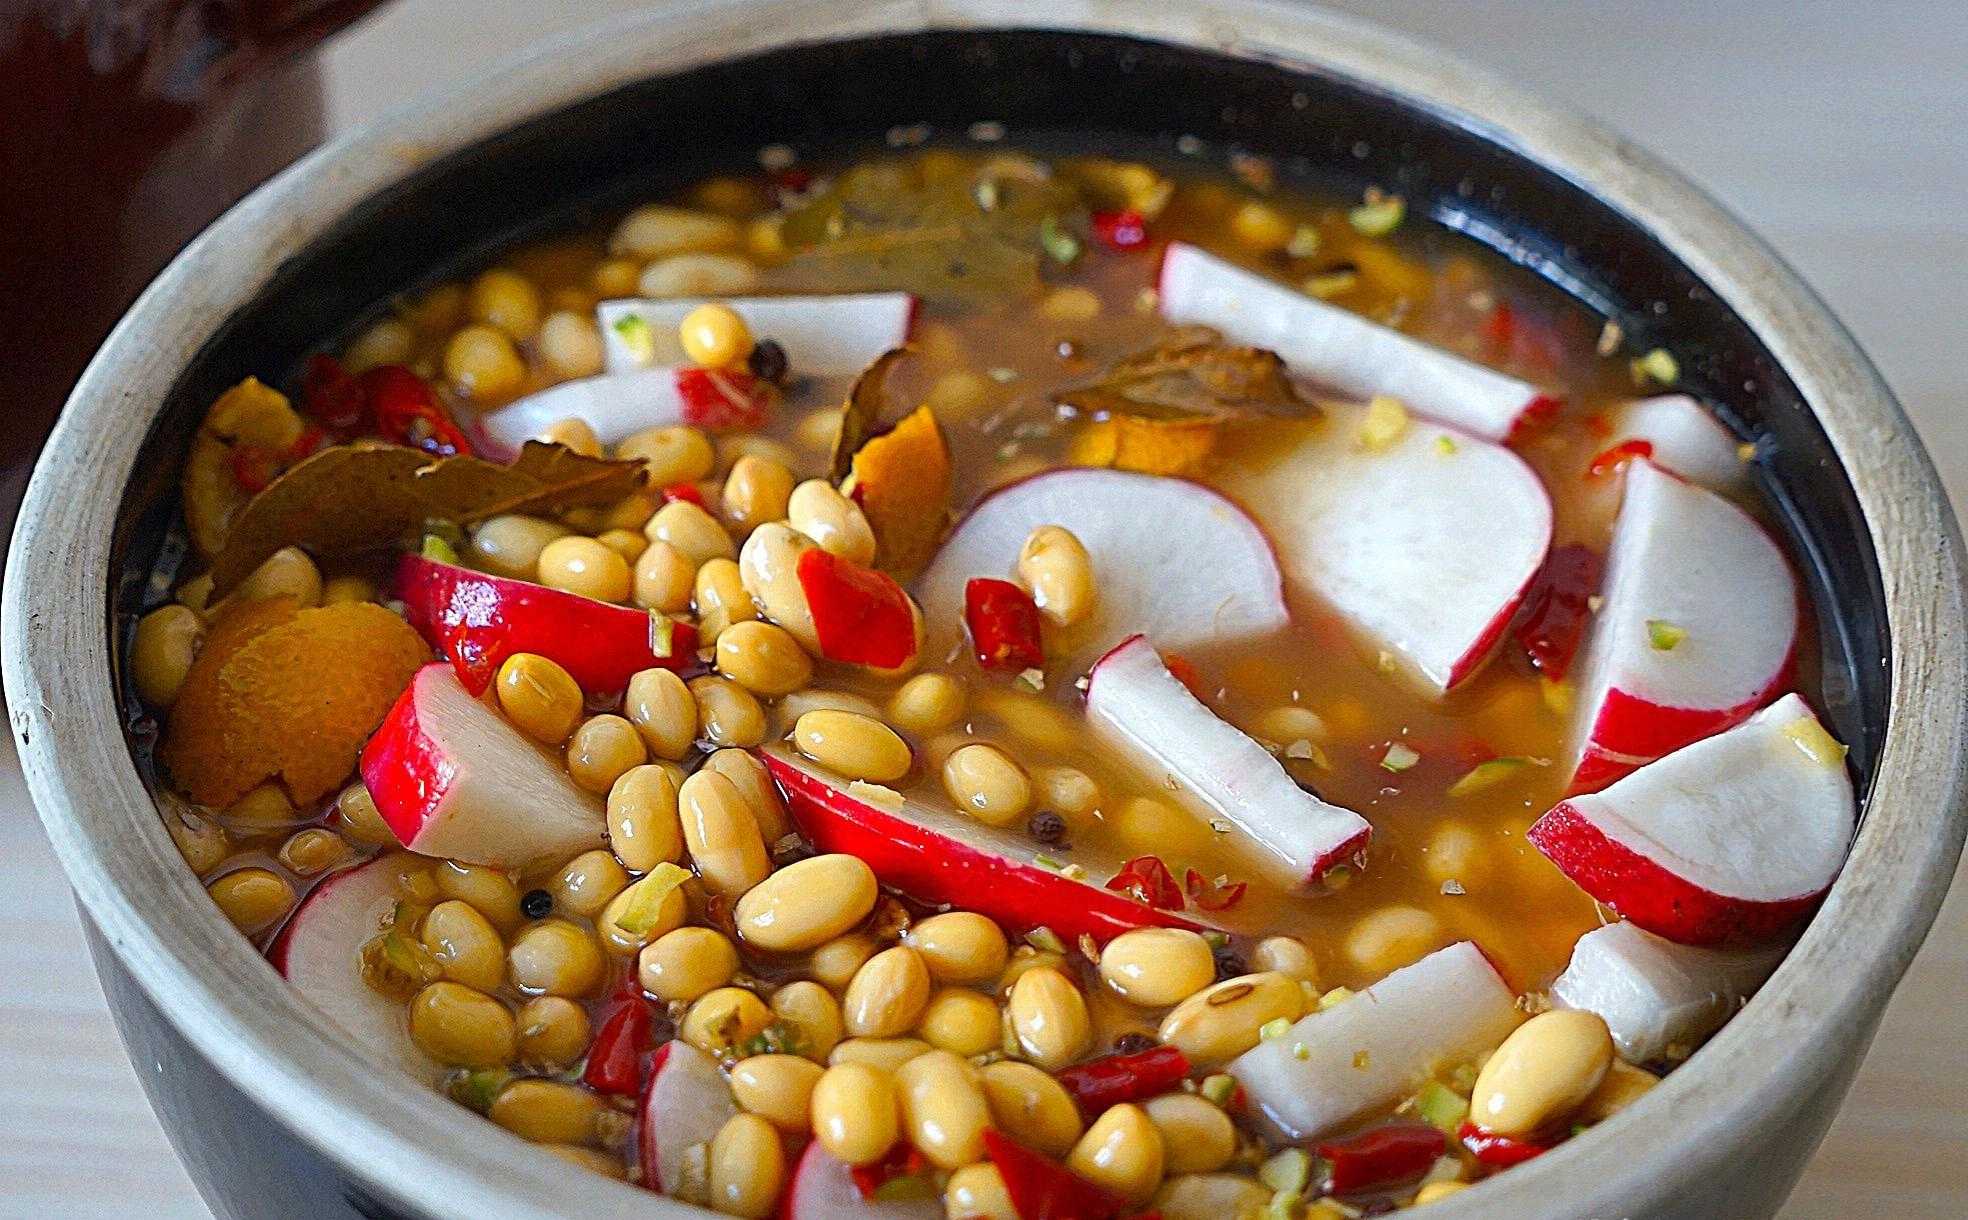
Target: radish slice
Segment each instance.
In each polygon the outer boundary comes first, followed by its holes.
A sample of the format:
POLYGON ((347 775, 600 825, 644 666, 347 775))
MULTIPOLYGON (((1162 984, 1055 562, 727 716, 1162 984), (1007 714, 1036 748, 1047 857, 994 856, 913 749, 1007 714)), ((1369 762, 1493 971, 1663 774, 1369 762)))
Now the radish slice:
POLYGON ((1110 651, 1092 668, 1086 693, 1088 721, 1097 735, 1198 810, 1201 816, 1229 821, 1293 883, 1315 880, 1333 866, 1352 859, 1365 850, 1372 828, 1361 816, 1302 790, 1262 746, 1210 710, 1171 673, 1147 638, 1136 634, 1110 651))
POLYGON ((1747 949, 1715 949, 1677 945, 1624 921, 1588 932, 1576 942, 1569 965, 1552 986, 1552 997, 1559 1006, 1595 1012, 1606 1021, 1622 1058, 1639 1065, 1669 1056, 1670 1046, 1685 1054, 1722 1026, 1772 973, 1790 948, 1790 941, 1747 949))
POLYGON ((597 305, 597 320, 604 340, 608 373, 626 373, 651 366, 688 363, 677 334, 682 320, 696 308, 713 300, 738 312, 756 338, 770 339, 783 346, 793 372, 816 377, 843 377, 858 374, 880 355, 907 342, 916 309, 915 297, 903 292, 806 296, 607 300, 597 305))
POLYGON ((438 1066, 418 1049, 408 1035, 405 1007, 372 991, 360 978, 360 950, 376 933, 398 899, 392 869, 381 859, 331 875, 315 887, 298 907, 267 953, 272 966, 354 1042, 358 1050, 376 1062, 393 1065, 426 1082, 435 1078, 438 1066))
POLYGON ((636 672, 653 667, 688 669, 696 664, 696 628, 649 611, 610 604, 530 582, 498 577, 415 555, 405 555, 398 564, 391 594, 405 604, 405 617, 435 649, 449 658, 469 691, 482 695, 505 660, 516 652, 533 652, 556 661, 588 694, 606 696, 621 691, 636 672))
POLYGON ((863 1216, 887 1218, 891 1220, 943 1220, 944 1210, 940 1198, 927 1198, 871 1201, 863 1197, 852 1176, 852 1167, 826 1153, 818 1142, 808 1144, 794 1171, 784 1206, 784 1220, 832 1220, 863 1216))
POLYGON ((652 1076, 641 1103, 638 1146, 643 1182, 664 1194, 702 1204, 709 1202, 708 1154, 711 1141, 726 1122, 739 1112, 728 1084, 714 1059, 689 1043, 674 1040, 659 1047, 652 1061, 652 1076))
POLYGON ((1376 395, 1393 395, 1414 410, 1489 440, 1505 440, 1522 424, 1556 405, 1532 385, 1429 345, 1342 308, 1319 301, 1184 242, 1172 242, 1165 255, 1158 284, 1161 314, 1172 323, 1208 325, 1233 342, 1274 350, 1297 374, 1346 398, 1363 400, 1376 395))
POLYGON ((599 799, 574 785, 560 764, 484 703, 471 697, 448 664, 432 663, 420 669, 363 750, 359 770, 380 814, 401 843, 415 853, 507 869, 559 862, 604 843, 603 811, 599 799))
POLYGON ((1725 491, 1741 487, 1746 481, 1745 463, 1739 452, 1740 441, 1700 403, 1689 395, 1664 395, 1628 402, 1611 412, 1608 451, 1633 441, 1645 441, 1652 462, 1675 475, 1714 490, 1725 491))
POLYGON ((1383 449, 1361 443, 1362 408, 1334 406, 1327 420, 1282 460, 1237 485, 1252 509, 1272 530, 1286 574, 1355 625, 1369 640, 1401 660, 1437 695, 1473 676, 1493 651, 1548 554, 1553 522, 1551 500, 1535 473, 1509 449, 1415 420, 1383 449))
POLYGON ((475 433, 497 450, 515 454, 527 440, 538 438, 554 424, 573 418, 586 422, 603 445, 613 445, 641 430, 657 426, 687 424, 711 430, 747 430, 764 424, 768 407, 763 386, 749 373, 732 370, 707 370, 686 364, 604 374, 560 383, 477 416, 475 433))
POLYGON ((1268 1038, 1232 1062, 1227 1070, 1242 1084, 1259 1118, 1280 1138, 1294 1141, 1319 1137, 1398 1100, 1429 1072, 1480 1056, 1500 1044, 1521 1019, 1515 995, 1477 945, 1465 941, 1440 949, 1330 1008, 1305 1016, 1279 1037, 1268 1038))
POLYGON ((1151 635, 1161 647, 1176 650, 1212 641, 1261 635, 1283 628, 1290 620, 1271 543, 1248 514, 1219 493, 1184 480, 1103 469, 1072 469, 1043 472, 985 496, 957 528, 917 582, 917 596, 933 639, 930 655, 944 655, 963 627, 966 585, 973 577, 1008 577, 1032 528, 1059 524, 1076 535, 1091 557, 1097 601, 1089 620, 1073 628, 1067 665, 1077 669, 1124 636, 1139 632, 1151 635))
POLYGON ((1200 924, 1169 911, 1154 908, 1100 887, 1123 866, 1119 857, 1098 857, 1091 847, 1075 847, 1069 858, 1087 872, 1083 880, 1040 862, 1045 846, 1016 831, 991 827, 952 809, 904 798, 888 789, 847 783, 779 745, 768 745, 757 751, 786 796, 790 814, 818 853, 850 853, 869 865, 880 881, 927 905, 949 904, 986 915, 1020 934, 1043 925, 1071 944, 1086 933, 1102 944, 1124 931, 1145 927, 1199 928, 1200 924))
POLYGON ((1727 500, 1683 481, 1647 461, 1635 461, 1626 468, 1624 497, 1608 554, 1600 607, 1582 645, 1573 750, 1580 763, 1573 790, 1592 791, 1637 766, 1746 719, 1787 684, 1799 625, 1799 595, 1796 581, 1779 547, 1757 522, 1727 500))
POLYGON ((1856 806, 1843 748, 1827 733, 1800 696, 1792 694, 1739 725, 1640 768, 1597 793, 1569 798, 1542 816, 1526 833, 1526 838, 1587 892, 1642 928, 1686 945, 1767 938, 1804 916, 1836 878, 1854 830, 1856 806))

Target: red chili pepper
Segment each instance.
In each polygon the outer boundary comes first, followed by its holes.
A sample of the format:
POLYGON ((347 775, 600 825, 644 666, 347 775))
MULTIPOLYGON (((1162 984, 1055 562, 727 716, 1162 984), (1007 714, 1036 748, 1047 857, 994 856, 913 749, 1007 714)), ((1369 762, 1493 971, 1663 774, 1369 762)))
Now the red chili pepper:
POLYGON ((1516 313, 1508 301, 1498 301, 1484 320, 1481 333, 1486 345, 1493 355, 1502 355, 1508 353, 1516 332, 1516 313))
POLYGON ((1598 588, 1605 563, 1602 555, 1582 545, 1570 544, 1553 549, 1525 601, 1525 608, 1513 633, 1539 671, 1554 681, 1562 680, 1575 656, 1590 615, 1590 600, 1598 588))
POLYGON ((788 197, 802 193, 812 184, 813 176, 811 171, 802 167, 794 166, 770 172, 768 182, 777 203, 784 204, 788 197))
POLYGON ((309 358, 302 378, 300 395, 303 412, 337 433, 353 436, 370 430, 371 420, 369 398, 363 387, 336 358, 325 354, 316 354, 309 358))
POLYGON ((1221 884, 1205 876, 1198 870, 1192 867, 1185 870, 1184 887, 1188 897, 1199 909, 1209 911, 1222 911, 1235 906, 1247 892, 1248 883, 1243 881, 1221 884))
POLYGON ((882 1187, 895 1179, 926 1174, 929 1168, 927 1161, 921 1152, 907 1141, 899 1141, 880 1159, 869 1164, 851 1167, 850 1175, 863 1200, 875 1202, 882 1187))
POLYGON ((659 494, 665 503, 684 501, 702 507, 706 507, 706 502, 701 490, 694 483, 678 483, 663 488, 659 494))
POLYGON ((1163 664, 1179 682, 1200 700, 1206 700, 1206 689, 1201 675, 1192 662, 1180 655, 1172 652, 1162 654, 1163 664))
POLYGON ((1093 235, 1106 246, 1117 251, 1126 251, 1140 248, 1148 242, 1146 221, 1141 213, 1133 209, 1095 211, 1090 218, 1093 235))
POLYGON ((886 574, 859 566, 816 547, 803 553, 796 564, 796 575, 809 608, 822 655, 828 659, 889 669, 904 665, 916 654, 917 642, 915 611, 907 594, 886 574))
POLYGON ((308 425, 293 444, 283 451, 276 451, 245 443, 235 445, 230 454, 231 469, 235 482, 245 491, 255 494, 265 489, 279 473, 317 451, 326 436, 319 426, 308 425))
POLYGON ((366 371, 358 379, 367 396, 377 432, 387 440, 423 450, 435 456, 469 455, 473 448, 445 410, 428 384, 404 365, 385 365, 366 371))
POLYGON ((747 371, 732 369, 709 369, 690 367, 677 370, 676 387, 681 401, 684 420, 691 425, 715 431, 755 430, 767 422, 770 403, 770 386, 747 371))
POLYGON ((1020 671, 1044 666, 1040 629, 1040 615, 1030 595, 1016 584, 1001 579, 975 578, 968 581, 965 591, 965 619, 979 664, 987 669, 1020 671))
POLYGON ((1458 1138, 1479 1163, 1499 1168, 1517 1165, 1548 1151, 1551 1145, 1513 1138, 1486 1131, 1473 1122, 1465 1121, 1458 1130, 1458 1138))
POLYGON ((1319 1144, 1316 1152, 1330 1164, 1328 1187, 1333 1194, 1350 1194, 1400 1185, 1421 1177, 1446 1150, 1446 1136, 1440 1129, 1426 1124, 1404 1123, 1380 1126, 1347 1139, 1319 1144))
POLYGON ((591 1047, 583 1075, 583 1082, 599 1093, 628 1096, 638 1094, 641 1084, 641 1057, 650 1036, 652 1022, 648 1004, 639 998, 625 1002, 603 1023, 591 1047))
POLYGON ((1056 1072, 1056 1078, 1074 1098, 1084 1115, 1090 1119, 1114 1105, 1157 1096, 1174 1088, 1191 1073, 1191 1064, 1182 1051, 1172 1046, 1160 1046, 1134 1054, 1111 1055, 1056 1072))
POLYGON ((1165 863, 1155 855, 1143 855, 1130 860, 1105 884, 1107 889, 1128 894, 1139 901, 1154 908, 1179 912, 1185 908, 1183 892, 1165 863))
POLYGON ((1072 1174, 1049 1159, 1013 1141, 994 1130, 986 1129, 982 1135, 991 1161, 997 1166, 1009 1199, 1020 1220, 1114 1220, 1129 1213, 1126 1201, 1072 1174))
POLYGON ((1594 478, 1604 478, 1632 460, 1652 458, 1654 445, 1645 439, 1630 439, 1611 446, 1594 457, 1588 467, 1588 476, 1594 478))

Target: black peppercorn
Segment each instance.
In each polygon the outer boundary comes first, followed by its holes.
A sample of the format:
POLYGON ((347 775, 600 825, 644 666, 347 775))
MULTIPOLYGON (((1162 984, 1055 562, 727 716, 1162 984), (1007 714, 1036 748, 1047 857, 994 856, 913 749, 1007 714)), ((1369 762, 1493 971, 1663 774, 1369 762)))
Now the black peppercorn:
POLYGON ((1144 1052, 1153 1048, 1156 1044, 1155 1040, 1147 1035, 1139 1032, 1127 1032, 1114 1039, 1113 1048, 1116 1053, 1126 1055, 1144 1052))
POLYGON ((1033 815, 1028 824, 1028 831, 1036 839, 1042 843, 1055 846, 1063 840, 1066 829, 1065 821, 1059 814, 1049 811, 1042 811, 1033 815))
POLYGON ((551 893, 544 889, 533 889, 523 895, 520 902, 521 913, 527 918, 536 919, 545 918, 553 911, 553 899, 551 893))
POLYGON ((1248 966, 1242 955, 1229 945, 1222 945, 1213 950, 1213 956, 1218 980, 1238 977, 1248 973, 1248 966))
POLYGON ((749 370, 758 378, 776 384, 783 383, 789 368, 787 355, 782 345, 772 339, 763 339, 756 344, 748 360, 749 370))

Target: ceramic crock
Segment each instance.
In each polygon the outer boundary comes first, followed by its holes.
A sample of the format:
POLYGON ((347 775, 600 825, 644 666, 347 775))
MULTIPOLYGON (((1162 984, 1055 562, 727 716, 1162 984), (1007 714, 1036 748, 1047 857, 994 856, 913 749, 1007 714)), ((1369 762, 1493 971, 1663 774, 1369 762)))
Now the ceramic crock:
POLYGON ((1963 842, 1964 640, 1961 540, 1936 475, 1899 408, 1847 334, 1770 251, 1679 177, 1627 143, 1435 52, 1314 8, 1255 0, 1001 0, 714 0, 669 6, 569 37, 339 139, 250 196, 183 252, 123 319, 78 385, 32 482, 8 565, 1 625, 11 723, 32 792, 86 917, 117 1019, 168 1133, 217 1212, 241 1216, 686 1216, 692 1209, 537 1154, 460 1106, 370 1067, 282 982, 215 910, 158 823, 119 704, 119 659, 132 613, 162 594, 150 574, 168 562, 176 469, 205 403, 243 375, 277 376, 393 293, 442 275, 494 242, 581 220, 777 142, 817 155, 863 147, 905 124, 960 136, 975 120, 1002 122, 1015 139, 1078 141, 1122 152, 1247 151, 1275 158, 1284 177, 1355 193, 1368 182, 1402 192, 1413 207, 1530 267, 1620 323, 1638 350, 1664 344, 1679 355, 1684 383, 1760 446, 1756 471, 1814 588, 1827 708, 1869 799, 1849 864, 1784 967, 1725 1030, 1640 1103, 1561 1148, 1430 1211, 1452 1217, 1758 1217, 1775 1211, 1819 1140, 1942 896, 1963 842))

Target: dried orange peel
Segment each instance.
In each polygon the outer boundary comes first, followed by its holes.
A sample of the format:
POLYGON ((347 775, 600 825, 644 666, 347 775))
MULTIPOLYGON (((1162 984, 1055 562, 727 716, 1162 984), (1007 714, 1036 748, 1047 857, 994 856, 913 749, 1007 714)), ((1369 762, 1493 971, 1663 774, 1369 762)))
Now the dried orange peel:
POLYGON ((1074 465, 1107 467, 1155 475, 1186 476, 1197 472, 1213 452, 1226 421, 1204 418, 1162 420, 1129 415, 1118 415, 1086 424, 1075 436, 1068 457, 1074 465))
POLYGON ((215 623, 174 704, 158 755, 179 788, 198 804, 226 807, 263 782, 278 779, 296 805, 308 805, 339 786, 353 769, 361 747, 429 653, 420 636, 399 616, 375 604, 354 603, 300 610, 291 599, 279 598, 236 606, 215 623))
POLYGON ((952 466, 948 447, 933 413, 927 406, 918 408, 888 432, 864 443, 853 455, 850 473, 842 488, 860 505, 877 539, 877 560, 881 569, 904 579, 925 565, 940 543, 948 520, 952 481, 952 466))
POLYGON ((230 459, 235 446, 244 444, 272 452, 285 452, 298 442, 306 425, 285 396, 250 376, 215 399, 195 437, 182 476, 182 497, 188 530, 198 551, 208 559, 217 554, 224 544, 233 518, 250 498, 233 473, 230 459))

